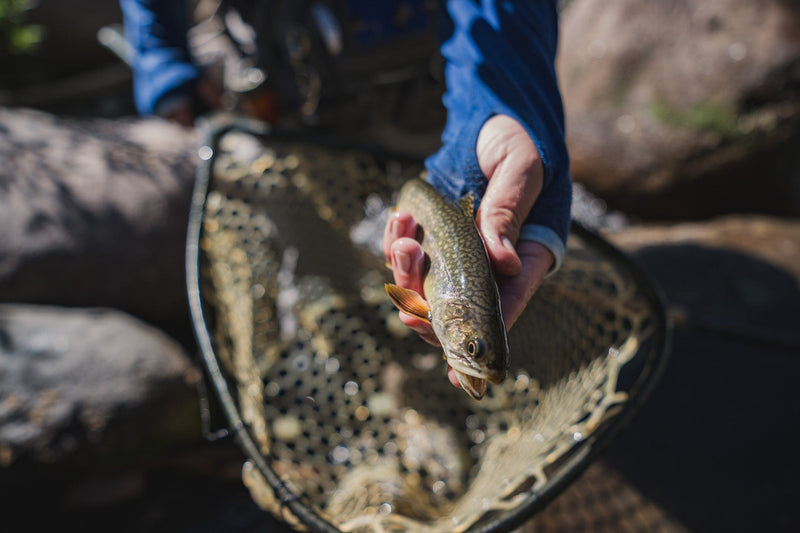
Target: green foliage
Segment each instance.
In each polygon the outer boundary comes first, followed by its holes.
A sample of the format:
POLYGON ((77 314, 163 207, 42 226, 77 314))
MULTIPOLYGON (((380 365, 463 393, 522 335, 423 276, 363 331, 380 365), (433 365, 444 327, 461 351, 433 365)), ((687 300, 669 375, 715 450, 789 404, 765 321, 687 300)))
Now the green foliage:
POLYGON ((686 128, 698 131, 714 133, 723 137, 732 137, 738 132, 736 114, 727 106, 713 102, 700 102, 685 110, 675 108, 663 100, 656 100, 651 107, 651 112, 656 119, 664 123, 677 127, 686 128))
POLYGON ((7 50, 12 53, 24 53, 34 51, 41 42, 45 32, 43 26, 26 23, 26 13, 31 7, 31 0, 0 0, 0 50, 7 50))

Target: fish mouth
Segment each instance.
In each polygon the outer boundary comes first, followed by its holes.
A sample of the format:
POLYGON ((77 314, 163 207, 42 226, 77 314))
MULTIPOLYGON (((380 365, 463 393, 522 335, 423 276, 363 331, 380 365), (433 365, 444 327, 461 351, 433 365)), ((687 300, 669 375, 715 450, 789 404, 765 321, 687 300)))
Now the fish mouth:
POLYGON ((459 360, 448 360, 448 364, 452 367, 459 382, 463 389, 474 399, 479 400, 485 395, 487 387, 487 375, 479 369, 465 364, 459 360))
POLYGON ((454 369, 457 379, 464 390, 475 400, 481 400, 485 394, 487 387, 487 383, 486 379, 467 374, 455 369, 454 369))

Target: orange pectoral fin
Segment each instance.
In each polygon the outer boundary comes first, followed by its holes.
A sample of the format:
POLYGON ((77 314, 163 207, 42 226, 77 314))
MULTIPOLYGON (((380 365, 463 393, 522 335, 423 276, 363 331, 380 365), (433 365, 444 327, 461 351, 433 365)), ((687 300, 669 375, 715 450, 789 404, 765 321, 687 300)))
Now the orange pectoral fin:
POLYGON ((385 284, 385 289, 388 296, 392 302, 397 308, 406 313, 426 321, 430 323, 431 319, 430 314, 430 308, 425 300, 415 291, 392 284, 385 284))

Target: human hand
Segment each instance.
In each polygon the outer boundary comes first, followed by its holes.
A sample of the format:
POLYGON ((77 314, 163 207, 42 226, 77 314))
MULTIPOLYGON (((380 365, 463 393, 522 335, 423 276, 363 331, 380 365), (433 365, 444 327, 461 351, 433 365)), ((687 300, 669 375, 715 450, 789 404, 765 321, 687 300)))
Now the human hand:
POLYGON ((222 99, 223 91, 220 85, 207 76, 198 80, 195 91, 194 97, 188 97, 177 100, 166 109, 162 110, 160 114, 165 118, 188 128, 193 127, 196 118, 195 105, 195 101, 199 101, 201 105, 209 109, 218 109, 222 107, 222 99))
MULTIPOLYGON (((517 242, 522 224, 541 191, 543 180, 543 168, 538 150, 524 128, 513 118, 497 114, 486 122, 479 133, 476 149, 479 166, 489 182, 477 213, 476 224, 483 238, 491 264, 496 274, 506 328, 510 328, 517 320, 554 262, 553 254, 541 244, 529 241, 517 242)), ((413 239, 417 233, 416 224, 409 213, 397 212, 392 215, 385 229, 383 247, 387 261, 392 265, 396 285, 416 291, 423 296, 424 254, 419 243, 413 239)), ((400 320, 434 346, 439 344, 429 323, 400 311, 400 320)), ((448 374, 452 383, 458 387, 457 379, 451 368, 448 374)))

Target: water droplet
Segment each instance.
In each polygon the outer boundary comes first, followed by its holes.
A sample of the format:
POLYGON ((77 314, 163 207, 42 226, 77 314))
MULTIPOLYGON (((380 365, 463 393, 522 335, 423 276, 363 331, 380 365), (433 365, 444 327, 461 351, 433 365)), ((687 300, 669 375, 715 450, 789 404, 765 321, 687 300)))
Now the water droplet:
POLYGON ((247 81, 254 86, 259 84, 263 82, 265 78, 265 74, 260 68, 252 67, 247 69, 246 73, 247 81))
POLYGON ((210 159, 213 155, 213 151, 211 147, 205 145, 198 148, 198 156, 201 160, 206 161, 210 159))
POLYGON ((583 434, 579 431, 577 431, 573 433, 573 440, 578 441, 582 440, 583 438, 583 434))
POLYGON ((265 386, 265 394, 269 397, 274 397, 279 394, 281 389, 280 385, 277 382, 271 381, 265 386))
POLYGON ((349 450, 345 446, 337 446, 332 450, 331 455, 333 462, 337 464, 341 464, 347 461, 350 455, 349 450))
POLYGON ((266 292, 265 287, 261 284, 257 283, 251 286, 251 293, 254 299, 259 299, 263 298, 266 292))
POLYGON ((447 485, 443 482, 445 481, 438 480, 432 484, 432 490, 434 494, 438 494, 442 493, 445 489, 447 485))
POLYGON ((388 503, 384 503, 379 506, 379 513, 384 515, 388 515, 392 512, 392 508, 391 504, 388 503))
POLYGON ((349 381, 345 383, 344 387, 344 391, 347 395, 351 396, 355 395, 358 391, 359 389, 359 385, 354 381, 349 381))
POLYGON ((336 373, 340 369, 340 364, 337 358, 330 358, 325 361, 325 371, 330 374, 336 373))

